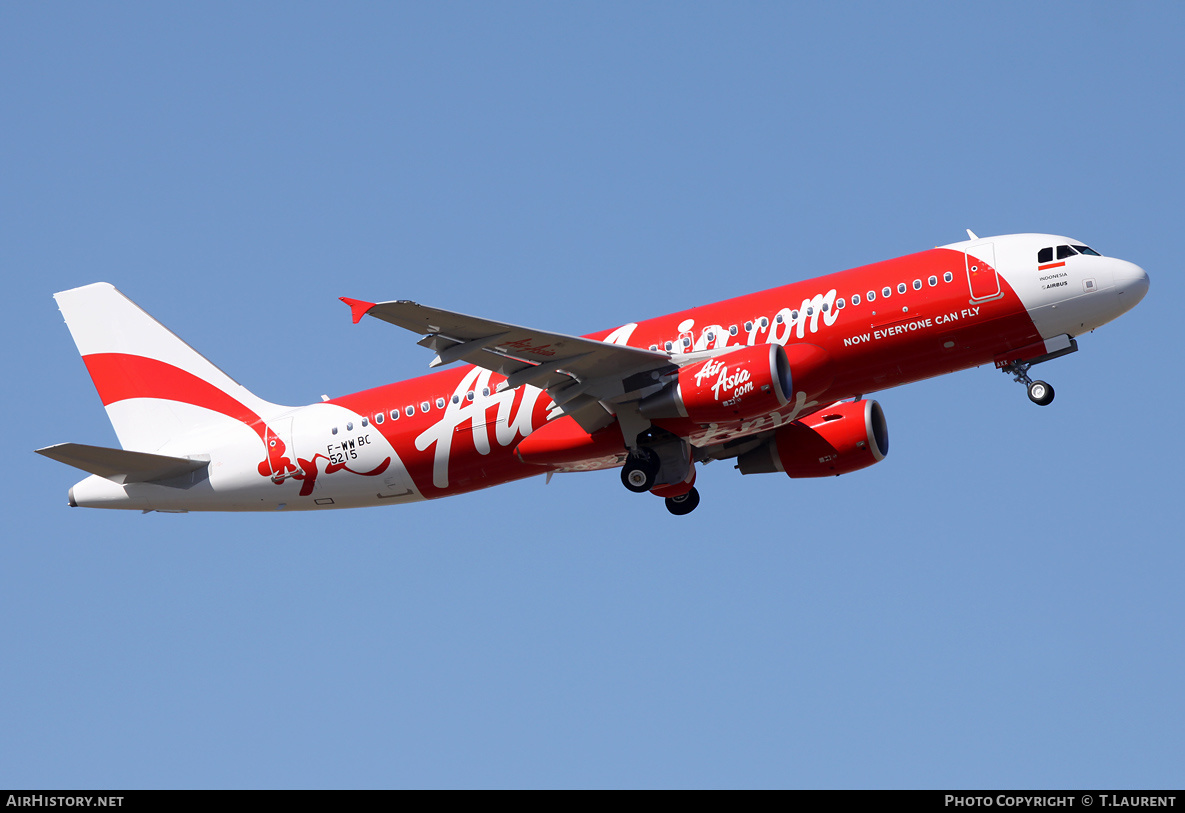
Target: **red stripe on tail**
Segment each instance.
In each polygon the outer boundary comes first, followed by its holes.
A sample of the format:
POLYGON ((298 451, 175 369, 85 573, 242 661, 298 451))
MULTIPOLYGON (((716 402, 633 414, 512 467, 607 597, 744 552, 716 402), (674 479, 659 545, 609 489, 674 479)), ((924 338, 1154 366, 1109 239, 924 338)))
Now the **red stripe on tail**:
POLYGON ((260 417, 247 407, 215 386, 192 374, 159 360, 135 355, 112 353, 102 353, 84 356, 84 361, 104 406, 132 398, 151 398, 181 402, 208 409, 239 421, 251 427, 263 438, 266 430, 260 417))

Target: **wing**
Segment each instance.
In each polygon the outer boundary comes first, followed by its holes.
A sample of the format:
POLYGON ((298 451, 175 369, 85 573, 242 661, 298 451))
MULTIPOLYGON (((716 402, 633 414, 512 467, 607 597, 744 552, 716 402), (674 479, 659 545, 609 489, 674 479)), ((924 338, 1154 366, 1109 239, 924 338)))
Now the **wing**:
POLYGON ((665 353, 539 330, 429 307, 406 300, 372 303, 342 297, 342 301, 351 306, 355 324, 366 314, 425 336, 419 343, 436 353, 431 368, 462 361, 496 372, 507 378, 497 387, 500 391, 528 384, 545 390, 558 407, 571 416, 589 433, 608 425, 623 406, 656 390, 677 367, 665 353))

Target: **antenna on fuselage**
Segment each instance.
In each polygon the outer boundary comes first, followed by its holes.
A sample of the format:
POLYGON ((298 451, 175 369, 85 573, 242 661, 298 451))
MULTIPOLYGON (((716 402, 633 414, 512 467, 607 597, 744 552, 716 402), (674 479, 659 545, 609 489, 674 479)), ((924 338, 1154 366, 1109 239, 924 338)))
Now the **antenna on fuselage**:
POLYGON ((978 236, 969 228, 965 230, 971 240, 979 240, 978 236))

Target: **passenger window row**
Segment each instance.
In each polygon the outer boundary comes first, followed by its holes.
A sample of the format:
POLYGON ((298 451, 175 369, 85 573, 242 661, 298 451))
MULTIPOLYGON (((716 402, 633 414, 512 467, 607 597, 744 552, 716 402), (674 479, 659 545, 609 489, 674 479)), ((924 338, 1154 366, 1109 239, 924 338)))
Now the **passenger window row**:
MULTIPOLYGON (((399 419, 401 410, 397 408, 386 412, 378 412, 373 415, 373 424, 382 424, 387 420, 395 421, 399 419)), ((402 413, 410 418, 416 414, 416 405, 409 404, 403 407, 402 413)), ((427 413, 432 409, 432 402, 426 400, 419 403, 420 412, 427 413)), ((447 402, 445 398, 437 397, 434 403, 437 409, 443 409, 447 402)), ((474 402, 476 395, 475 391, 471 390, 465 394, 464 399, 468 402, 474 402)), ((463 397, 455 393, 451 399, 453 405, 460 404, 463 397)), ((482 396, 488 398, 491 394, 491 390, 488 386, 482 389, 482 396)), ((369 424, 368 417, 362 417, 361 426, 366 428, 369 424)), ((346 422, 346 431, 353 431, 353 422, 346 422)), ((331 433, 337 435, 338 427, 334 426, 331 433)))
MULTIPOLYGON (((868 290, 862 299, 861 294, 852 294, 851 299, 851 304, 856 307, 864 302, 871 303, 877 299, 878 293, 874 290, 868 290)), ((919 278, 913 280, 909 286, 904 282, 897 283, 896 290, 897 294, 905 294, 911 286, 914 291, 919 291, 923 289, 923 281, 919 278)), ((889 298, 893 293, 893 288, 885 285, 878 294, 883 298, 889 298)), ((925 282, 930 287, 936 287, 940 279, 935 275, 930 275, 925 282)), ((942 277, 943 282, 948 283, 954 281, 953 273, 948 271, 942 277)), ((844 299, 840 298, 836 303, 836 309, 842 309, 845 305, 844 299)))
MULTIPOLYGON (((677 344, 686 349, 691 349, 692 343, 691 335, 684 335, 678 340, 663 342, 663 349, 667 352, 672 352, 677 344)), ((876 290, 869 290, 862 299, 861 294, 852 294, 851 299, 852 306, 858 306, 865 301, 869 303, 876 301, 877 295, 876 290)), ((896 289, 898 294, 905 294, 910 286, 916 291, 923 290, 923 282, 920 278, 913 280, 911 286, 903 282, 897 284, 896 289)), ((744 332, 752 333, 755 322, 763 329, 768 328, 769 322, 768 318, 762 317, 758 320, 751 320, 744 323, 744 332)), ((708 342, 714 342, 717 336, 713 330, 705 328, 703 334, 708 342)), ((834 306, 836 310, 843 310, 847 305, 847 301, 842 297, 837 299, 834 306)), ((925 282, 931 287, 937 287, 939 280, 936 275, 930 275, 925 282)), ((893 291, 892 287, 886 286, 881 289, 880 295, 885 298, 891 297, 893 291)), ((953 273, 947 270, 942 277, 944 283, 953 282, 953 273)), ((791 321, 797 321, 802 313, 797 309, 793 309, 790 315, 791 321)), ((737 336, 740 331, 735 324, 728 328, 729 336, 737 336)), ((808 307, 805 314, 809 317, 815 316, 813 307, 808 307)), ((827 313, 830 305, 824 301, 821 307, 822 312, 827 313)), ((774 319, 779 324, 785 322, 780 312, 774 319)), ((653 344, 648 347, 652 351, 658 351, 659 345, 653 344)))

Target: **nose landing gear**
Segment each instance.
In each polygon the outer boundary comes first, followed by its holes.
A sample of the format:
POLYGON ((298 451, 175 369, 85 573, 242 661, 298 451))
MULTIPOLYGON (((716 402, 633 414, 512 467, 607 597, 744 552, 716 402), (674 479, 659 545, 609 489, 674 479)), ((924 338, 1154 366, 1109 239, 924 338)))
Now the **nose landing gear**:
POLYGON ((1049 405, 1054 399, 1055 392, 1053 387, 1046 382, 1041 380, 1033 381, 1028 374, 1031 364, 1019 361, 1015 361, 1001 368, 1004 372, 1012 375, 1016 382, 1026 384, 1028 397, 1032 402, 1041 406, 1049 405))
POLYGON ((1051 385, 1043 381, 1040 380, 1031 382, 1028 386, 1028 397, 1035 403, 1042 406, 1047 405, 1053 401, 1055 393, 1051 385))

